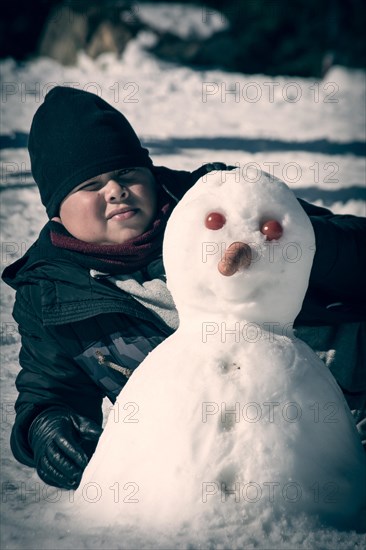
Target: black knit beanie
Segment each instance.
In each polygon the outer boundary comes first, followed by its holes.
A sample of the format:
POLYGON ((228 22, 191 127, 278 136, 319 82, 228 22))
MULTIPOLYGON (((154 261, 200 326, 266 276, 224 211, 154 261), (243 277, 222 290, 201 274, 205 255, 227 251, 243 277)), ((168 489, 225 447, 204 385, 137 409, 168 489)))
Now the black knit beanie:
POLYGON ((59 86, 54 88, 46 95, 45 100, 35 114, 30 131, 28 146, 31 162, 32 175, 39 188, 42 202, 46 208, 49 218, 58 215, 61 202, 75 187, 84 181, 106 172, 129 167, 142 167, 151 168, 153 163, 149 156, 148 150, 143 148, 135 132, 125 117, 118 111, 98 96, 92 93, 72 88, 59 86))

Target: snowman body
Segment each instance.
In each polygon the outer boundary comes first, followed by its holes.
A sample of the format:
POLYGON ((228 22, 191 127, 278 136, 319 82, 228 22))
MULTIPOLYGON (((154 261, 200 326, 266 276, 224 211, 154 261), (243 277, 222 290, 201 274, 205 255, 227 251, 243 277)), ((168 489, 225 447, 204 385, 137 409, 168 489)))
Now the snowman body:
POLYGON ((244 178, 238 170, 209 175, 199 181, 178 204, 169 221, 164 242, 164 259, 168 285, 179 311, 180 325, 177 331, 148 355, 120 394, 112 410, 96 451, 85 472, 78 492, 86 515, 104 523, 131 523, 148 527, 200 529, 204 522, 246 523, 264 512, 275 516, 303 513, 317 516, 322 521, 346 527, 356 525, 365 503, 365 459, 360 441, 341 391, 327 368, 307 345, 293 336, 292 323, 299 311, 306 291, 315 248, 315 240, 310 221, 292 193, 283 182, 262 173, 255 179, 244 178))

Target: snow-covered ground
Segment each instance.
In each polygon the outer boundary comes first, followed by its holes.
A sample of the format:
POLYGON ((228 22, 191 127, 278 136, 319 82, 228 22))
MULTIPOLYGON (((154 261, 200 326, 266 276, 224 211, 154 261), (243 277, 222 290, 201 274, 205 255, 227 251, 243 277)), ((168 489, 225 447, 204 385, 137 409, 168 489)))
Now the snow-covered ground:
MULTIPOLYGON (((221 161, 239 166, 245 172, 255 165, 280 177, 301 197, 339 213, 365 215, 365 159, 363 155, 365 136, 365 73, 335 67, 321 80, 234 74, 217 71, 196 71, 159 62, 141 48, 154 37, 146 32, 130 43, 121 60, 110 54, 101 56, 95 62, 81 54, 77 66, 66 68, 48 59, 40 59, 18 66, 11 58, 1 63, 2 89, 1 156, 1 270, 20 257, 34 240, 46 219, 36 188, 29 173, 30 167, 25 144, 32 117, 48 89, 57 84, 67 84, 98 93, 125 114, 150 152, 155 164, 181 169, 193 169, 208 161, 221 161)), ((13 405, 17 394, 14 383, 18 368, 19 336, 11 316, 14 293, 10 288, 1 284, 1 395, 2 513, 1 546, 6 549, 139 548, 188 548, 337 549, 360 548, 366 544, 365 535, 322 528, 312 528, 303 520, 276 523, 269 515, 265 523, 254 522, 251 531, 242 532, 233 526, 231 539, 218 523, 212 533, 202 528, 202 534, 185 533, 175 537, 133 531, 123 526, 116 530, 79 530, 72 514, 72 493, 47 487, 38 478, 34 471, 17 463, 10 453, 9 436, 14 416, 13 405)))

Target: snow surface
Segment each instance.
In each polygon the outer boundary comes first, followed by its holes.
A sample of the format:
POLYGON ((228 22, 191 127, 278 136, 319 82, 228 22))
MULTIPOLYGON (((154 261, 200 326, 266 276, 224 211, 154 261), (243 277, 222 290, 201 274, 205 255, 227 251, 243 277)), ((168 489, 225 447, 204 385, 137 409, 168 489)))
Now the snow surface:
MULTIPOLYGON (((334 67, 322 81, 258 75, 227 74, 219 71, 196 71, 158 61, 144 51, 142 45, 150 36, 143 33, 129 45, 122 59, 110 54, 101 56, 94 62, 81 53, 76 66, 66 68, 46 58, 18 65, 11 59, 2 62, 1 134, 20 140, 17 149, 9 146, 1 151, 1 213, 2 269, 21 256, 36 237, 47 218, 29 174, 30 168, 24 141, 34 113, 42 101, 47 89, 54 85, 67 83, 97 92, 124 112, 150 151, 156 165, 165 165, 179 169, 194 169, 206 162, 217 160, 236 165, 245 172, 252 163, 283 179, 300 197, 343 214, 365 215, 365 160, 360 150, 365 139, 365 73, 334 67), (228 93, 234 87, 235 94, 228 93)), ((1 427, 2 479, 2 547, 7 549, 136 548, 199 548, 332 549, 362 548, 366 543, 365 535, 309 525, 303 517, 275 520, 269 512, 265 521, 254 521, 230 541, 217 518, 216 527, 197 543, 189 529, 175 537, 168 534, 152 535, 145 531, 124 526, 105 530, 89 525, 87 530, 76 527, 68 504, 74 497, 72 493, 47 487, 38 478, 34 471, 17 463, 12 456, 9 446, 9 435, 14 416, 13 405, 17 394, 14 383, 18 368, 19 336, 11 316, 14 292, 2 283, 1 292, 2 330, 1 383, 2 420, 1 427)), ((111 407, 105 402, 106 417, 111 407)))

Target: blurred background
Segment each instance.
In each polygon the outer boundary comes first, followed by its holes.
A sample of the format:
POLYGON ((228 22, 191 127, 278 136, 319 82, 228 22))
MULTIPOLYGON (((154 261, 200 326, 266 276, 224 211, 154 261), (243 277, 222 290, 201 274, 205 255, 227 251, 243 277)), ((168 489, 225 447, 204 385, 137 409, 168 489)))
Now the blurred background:
POLYGON ((154 42, 146 47, 161 59, 201 69, 211 68, 252 74, 283 75, 322 78, 333 64, 354 68, 364 68, 366 56, 366 42, 364 38, 366 3, 362 0, 211 0, 188 3, 200 9, 202 25, 187 25, 187 21, 177 13, 174 27, 165 28, 163 18, 149 17, 149 6, 162 2, 131 2, 120 0, 17 0, 3 4, 0 28, 0 58, 11 57, 21 62, 41 55, 53 58, 65 65, 73 65, 76 61, 78 51, 83 50, 93 59, 102 53, 111 51, 122 54, 128 42, 142 30, 151 30, 155 36, 154 42), (202 32, 209 27, 211 32, 202 32))

